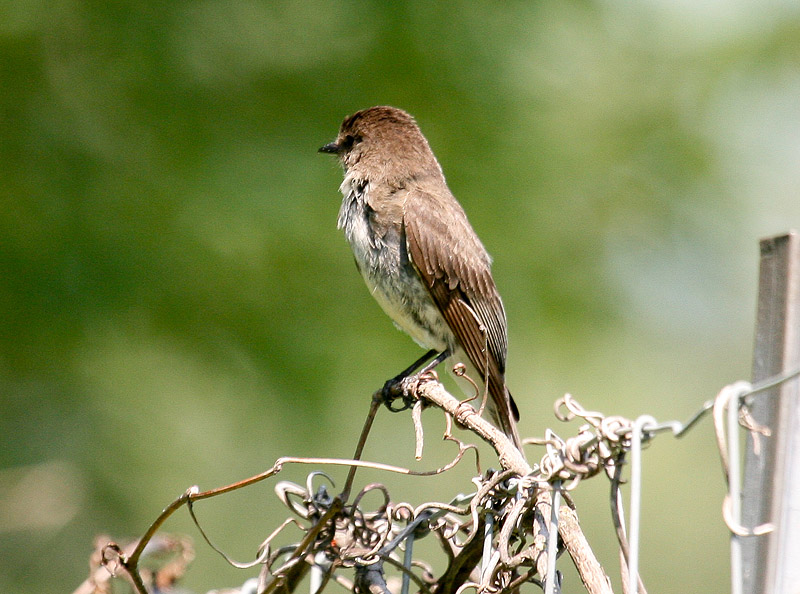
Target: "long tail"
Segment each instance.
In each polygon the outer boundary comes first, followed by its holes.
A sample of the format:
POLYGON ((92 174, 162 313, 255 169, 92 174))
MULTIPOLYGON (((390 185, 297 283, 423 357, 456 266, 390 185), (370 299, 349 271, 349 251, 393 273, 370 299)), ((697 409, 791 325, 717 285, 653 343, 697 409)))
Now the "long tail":
POLYGON ((487 407, 489 414, 496 426, 504 432, 512 441, 517 448, 524 454, 521 440, 517 428, 517 422, 519 418, 519 414, 515 403, 510 393, 505 385, 494 387, 495 382, 490 380, 489 384, 490 398, 487 407))
MULTIPOLYGON (((524 454, 521 439, 518 432, 516 423, 519 419, 519 414, 516 404, 507 388, 503 377, 490 373, 488 385, 488 399, 486 410, 492 423, 510 438, 516 447, 524 454)), ((477 381, 480 391, 485 388, 483 382, 479 381, 483 377, 464 356, 460 359, 454 358, 463 362, 467 367, 467 375, 477 381)), ((461 378, 455 377, 465 394, 472 396, 474 392, 474 387, 461 378)))

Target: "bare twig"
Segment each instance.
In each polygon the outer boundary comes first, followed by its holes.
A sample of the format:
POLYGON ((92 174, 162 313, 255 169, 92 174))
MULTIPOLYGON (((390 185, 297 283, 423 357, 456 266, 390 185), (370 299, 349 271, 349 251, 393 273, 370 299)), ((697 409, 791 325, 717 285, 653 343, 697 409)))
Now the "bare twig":
POLYGON ((416 402, 412 408, 412 416, 415 432, 415 460, 421 460, 423 453, 424 434, 421 419, 421 414, 423 406, 423 402, 421 401, 416 402))
MULTIPOLYGON (((382 397, 382 391, 378 391, 373 394, 370 406, 370 408, 360 435, 353 458, 355 460, 360 460, 366 441, 383 398, 382 397)), ((340 496, 342 500, 347 501, 355 476, 357 465, 352 465, 345 482, 344 488, 340 496)))
POLYGON ((460 426, 467 428, 492 445, 498 454, 500 463, 503 468, 511 470, 521 477, 531 473, 531 468, 522 455, 508 438, 498 429, 487 420, 483 419, 471 405, 462 402, 447 392, 441 383, 426 377, 421 378, 411 378, 404 388, 413 396, 424 399, 434 404, 452 416, 460 426))

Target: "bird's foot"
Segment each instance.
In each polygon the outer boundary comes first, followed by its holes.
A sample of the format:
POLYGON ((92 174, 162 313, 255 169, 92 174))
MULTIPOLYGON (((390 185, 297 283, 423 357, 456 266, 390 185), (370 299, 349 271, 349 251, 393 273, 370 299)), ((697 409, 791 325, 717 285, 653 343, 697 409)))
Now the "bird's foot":
POLYGON ((411 408, 416 400, 412 395, 414 386, 423 378, 433 374, 434 379, 438 379, 433 368, 451 355, 448 349, 439 354, 418 372, 414 373, 422 365, 437 353, 435 350, 430 350, 413 364, 398 375, 388 380, 378 394, 384 405, 392 412, 400 412, 411 408), (394 404, 397 399, 402 399, 402 406, 397 408, 394 404))
POLYGON ((414 401, 407 388, 409 380, 417 377, 401 374, 386 381, 383 387, 380 391, 380 396, 383 403, 391 412, 400 412, 408 409, 412 407, 414 401), (394 405, 397 400, 401 401, 401 406, 394 405))

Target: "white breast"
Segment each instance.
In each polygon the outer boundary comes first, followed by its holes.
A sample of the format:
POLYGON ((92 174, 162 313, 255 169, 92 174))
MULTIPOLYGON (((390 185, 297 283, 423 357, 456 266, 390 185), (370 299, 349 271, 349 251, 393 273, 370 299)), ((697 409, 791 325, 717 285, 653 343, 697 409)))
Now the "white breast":
POLYGON ((359 269, 374 298, 399 328, 408 334, 423 348, 442 350, 453 344, 454 338, 428 292, 409 263, 400 234, 389 234, 383 237, 374 233, 369 224, 371 210, 368 204, 369 183, 348 173, 340 187, 343 196, 343 200, 338 219, 338 227, 343 230, 352 250, 359 269))

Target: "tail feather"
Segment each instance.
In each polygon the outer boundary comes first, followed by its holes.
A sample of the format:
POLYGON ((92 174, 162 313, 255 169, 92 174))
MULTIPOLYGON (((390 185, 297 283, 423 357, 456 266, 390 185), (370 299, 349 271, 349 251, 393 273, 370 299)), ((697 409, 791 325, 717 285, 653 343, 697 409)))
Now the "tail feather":
MULTIPOLYGON (((486 410, 492 423, 511 439, 514 444, 523 454, 522 443, 516 424, 519 419, 519 411, 505 384, 504 378, 490 373, 488 385, 488 396, 486 410)), ((479 389, 483 390, 485 386, 481 380, 483 375, 479 373, 463 354, 461 358, 453 357, 452 361, 461 361, 467 366, 467 375, 478 384, 479 389)), ((465 394, 473 395, 474 389, 471 384, 465 382, 456 377, 457 381, 465 394)))
MULTIPOLYGON (((517 449, 524 453, 520 436, 518 432, 516 421, 519 419, 519 413, 508 389, 503 384, 501 394, 504 394, 499 398, 490 390, 490 399, 487 404, 487 408, 491 418, 497 427, 503 431, 512 441, 517 449)), ((490 387, 493 382, 490 382, 490 387)))

